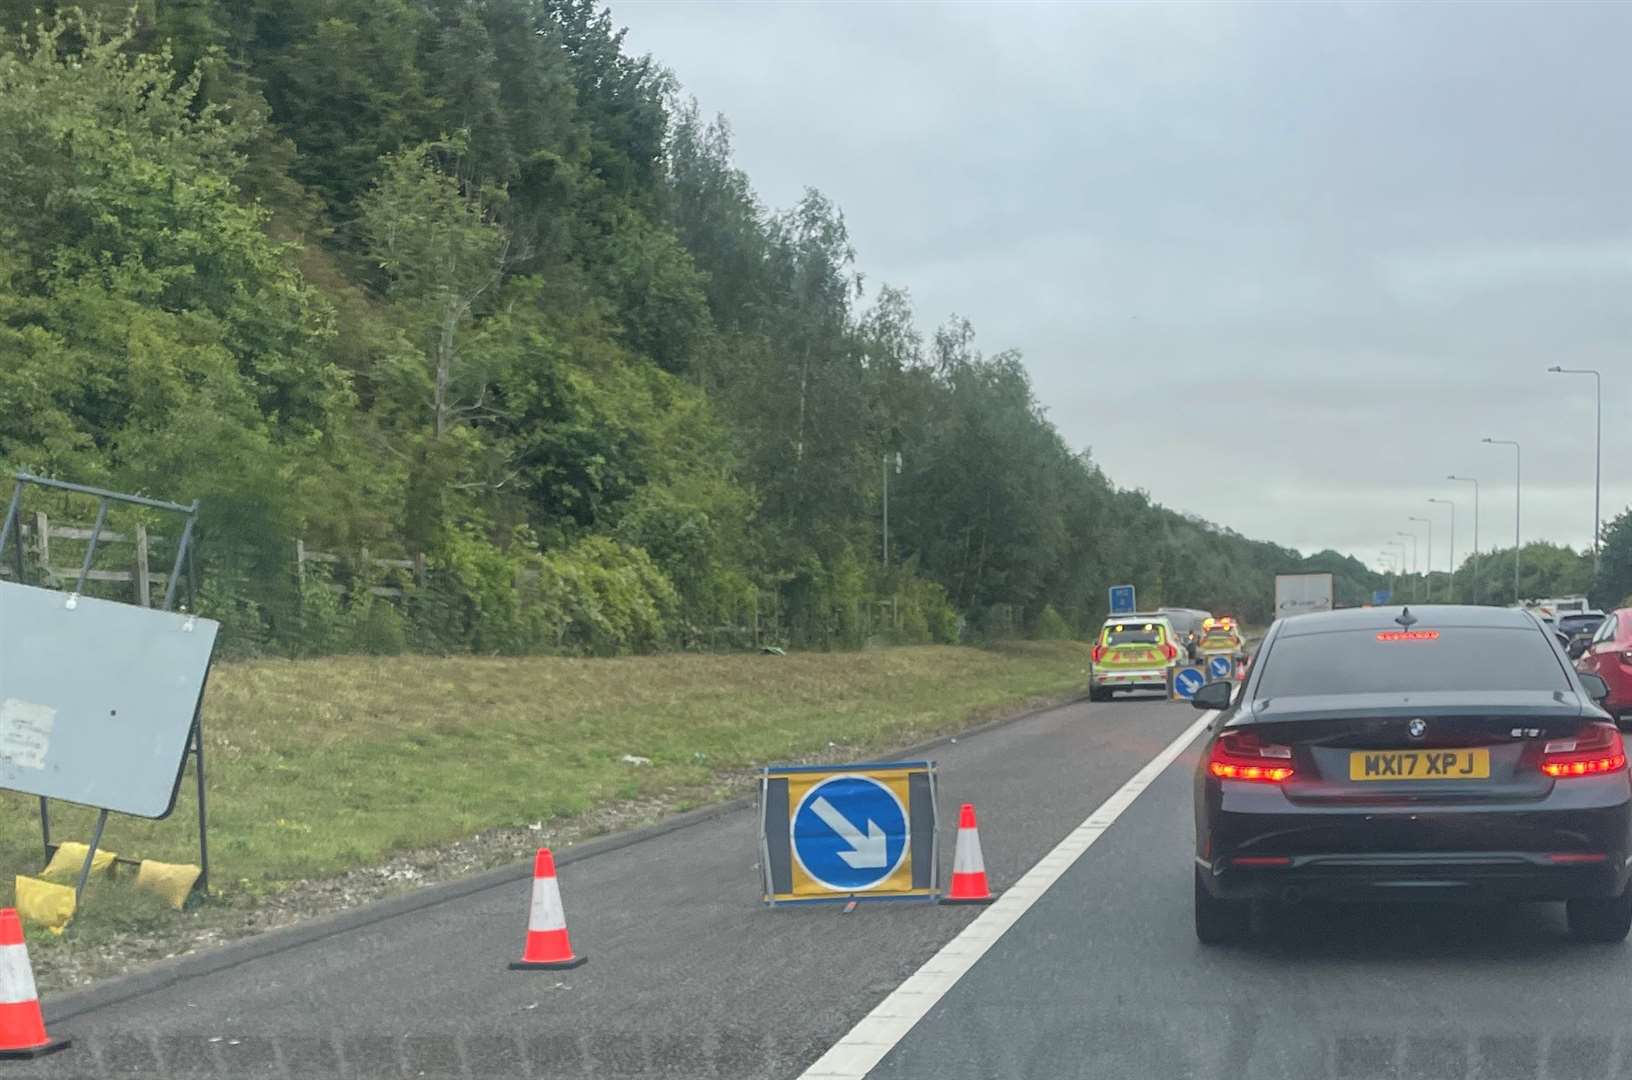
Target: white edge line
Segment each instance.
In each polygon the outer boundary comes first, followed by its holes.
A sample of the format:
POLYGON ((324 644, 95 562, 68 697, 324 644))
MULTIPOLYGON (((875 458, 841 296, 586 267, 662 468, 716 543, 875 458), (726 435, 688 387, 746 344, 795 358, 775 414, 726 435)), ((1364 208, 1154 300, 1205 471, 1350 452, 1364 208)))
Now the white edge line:
POLYGON ((1145 765, 973 921, 892 992, 800 1076, 799 1080, 862 1080, 989 949, 1050 889, 1132 803, 1190 744, 1218 712, 1209 710, 1145 765))

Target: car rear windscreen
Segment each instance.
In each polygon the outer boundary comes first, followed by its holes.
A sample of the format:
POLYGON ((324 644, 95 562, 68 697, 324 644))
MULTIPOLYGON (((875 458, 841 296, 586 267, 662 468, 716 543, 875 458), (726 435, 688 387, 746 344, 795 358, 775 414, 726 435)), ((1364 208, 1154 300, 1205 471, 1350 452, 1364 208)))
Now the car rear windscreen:
POLYGON ((1558 629, 1563 632, 1572 635, 1585 631, 1595 631, 1605 617, 1601 615, 1567 615, 1560 617, 1557 621, 1558 629))
POLYGON ((1539 691, 1570 690, 1570 684, 1546 637, 1530 628, 1466 627, 1427 628, 1419 624, 1409 631, 1369 629, 1277 637, 1260 660, 1262 670, 1256 694, 1257 698, 1352 693, 1400 693, 1446 691, 1539 691))
POLYGON ((1103 644, 1108 646, 1133 644, 1152 645, 1161 643, 1160 629, 1155 627, 1126 627, 1118 629, 1114 628, 1106 630, 1103 644))

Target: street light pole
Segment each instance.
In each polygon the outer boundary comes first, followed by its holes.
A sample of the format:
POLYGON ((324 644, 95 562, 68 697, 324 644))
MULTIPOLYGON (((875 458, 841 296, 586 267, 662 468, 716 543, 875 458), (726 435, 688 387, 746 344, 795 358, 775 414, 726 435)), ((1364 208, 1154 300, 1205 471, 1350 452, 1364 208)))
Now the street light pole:
POLYGON ((1473 566, 1473 588, 1472 603, 1479 604, 1479 571, 1480 567, 1479 542, 1479 481, 1475 478, 1467 478, 1454 475, 1449 475, 1447 479, 1460 482, 1471 482, 1474 487, 1474 531, 1472 556, 1473 566))
MULTIPOLYGON (((886 451, 882 456, 883 500, 882 527, 882 565, 887 571, 889 551, 888 534, 889 520, 888 515, 890 460, 892 455, 886 451)), ((902 465, 901 455, 898 451, 893 454, 896 474, 900 473, 902 465)))
POLYGON ((1515 552, 1514 556, 1515 606, 1523 602, 1520 593, 1520 563, 1522 470, 1522 448, 1516 440, 1500 440, 1487 437, 1482 440, 1485 444, 1500 445, 1509 445, 1515 448, 1515 552))
POLYGON ((1387 542, 1384 546, 1385 553, 1392 557, 1389 561, 1391 574, 1390 591, 1390 602, 1394 601, 1398 583, 1397 581, 1399 573, 1404 561, 1404 544, 1398 540, 1387 542), (1398 550, 1391 550, 1398 547, 1398 550))
POLYGON ((1455 603, 1454 577, 1455 573, 1455 566, 1454 557, 1456 548, 1455 541, 1455 505, 1453 500, 1430 497, 1429 502, 1449 506, 1451 512, 1448 564, 1449 575, 1447 584, 1446 597, 1447 602, 1455 603))
MULTIPOLYGON (((1397 531, 1396 535, 1410 538, 1412 542, 1412 554, 1411 571, 1413 576, 1418 573, 1417 548, 1418 536, 1413 532, 1397 531)), ((1416 599, 1421 600, 1420 582, 1418 584, 1416 599)), ((1403 543, 1402 546, 1402 563, 1403 561, 1403 543)))
POLYGON ((1410 516, 1409 520, 1425 524, 1427 528, 1427 536, 1424 557, 1424 578, 1426 593, 1426 602, 1432 603, 1431 575, 1432 571, 1432 520, 1425 517, 1410 516))
POLYGON ((1547 370, 1552 373, 1573 374, 1591 374, 1595 380, 1596 413, 1595 426, 1595 483, 1593 537, 1594 572, 1596 577, 1599 567, 1599 538, 1601 530, 1601 449, 1602 445, 1601 422, 1601 373, 1594 369, 1570 369, 1555 365, 1547 370))

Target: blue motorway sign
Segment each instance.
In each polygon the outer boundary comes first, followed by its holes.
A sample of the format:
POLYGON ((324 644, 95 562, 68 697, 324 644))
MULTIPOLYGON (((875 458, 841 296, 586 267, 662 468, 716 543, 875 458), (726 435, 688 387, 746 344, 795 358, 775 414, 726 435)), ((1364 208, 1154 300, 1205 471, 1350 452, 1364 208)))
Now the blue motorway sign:
POLYGON ((1180 700, 1189 700, 1207 681, 1206 677, 1200 668, 1195 666, 1188 666, 1177 669, 1172 677, 1173 697, 1180 700))
POLYGON ((863 775, 847 774, 828 778, 810 788, 800 802, 791 822, 793 852, 801 867, 815 882, 837 891, 866 890, 883 882, 895 871, 908 847, 909 829, 906 810, 897 794, 878 780, 863 775))
POLYGON ((1109 587, 1109 613, 1113 615, 1131 613, 1137 610, 1135 600, 1135 588, 1132 584, 1109 587))
POLYGON ((1382 606, 1390 603, 1392 596, 1391 590, 1387 589, 1379 589, 1374 591, 1372 599, 1373 606, 1382 606))
POLYGON ((1211 656, 1208 661, 1208 675, 1213 679, 1227 679, 1233 674, 1234 662, 1232 657, 1223 655, 1211 656))

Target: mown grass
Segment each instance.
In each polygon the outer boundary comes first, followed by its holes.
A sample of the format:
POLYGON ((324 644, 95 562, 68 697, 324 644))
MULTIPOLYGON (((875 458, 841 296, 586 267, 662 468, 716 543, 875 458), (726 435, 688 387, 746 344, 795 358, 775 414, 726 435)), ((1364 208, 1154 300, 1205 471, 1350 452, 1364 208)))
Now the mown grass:
MULTIPOLYGON (((239 905, 294 882, 376 864, 394 852, 437 846, 492 828, 571 818, 612 802, 654 796, 700 800, 717 795, 724 781, 769 760, 825 756, 829 742, 853 750, 883 750, 959 729, 976 717, 1016 708, 1028 700, 1070 692, 1084 684, 1085 649, 1065 641, 993 648, 911 647, 842 654, 655 656, 609 659, 343 658, 222 664, 212 675, 205 714, 213 887, 239 905), (651 760, 640 767, 619 760, 627 753, 651 760)), ((174 816, 164 823, 112 817, 102 847, 124 854, 180 862, 196 862, 190 771, 174 816)), ((36 799, 0 793, 0 904, 11 903, 14 873, 37 873, 40 857, 36 799)), ((54 803, 53 824, 57 838, 89 839, 92 812, 54 803)), ((158 909, 138 904, 117 915, 151 925, 158 909)), ((106 902, 91 899, 81 921, 106 902)))

